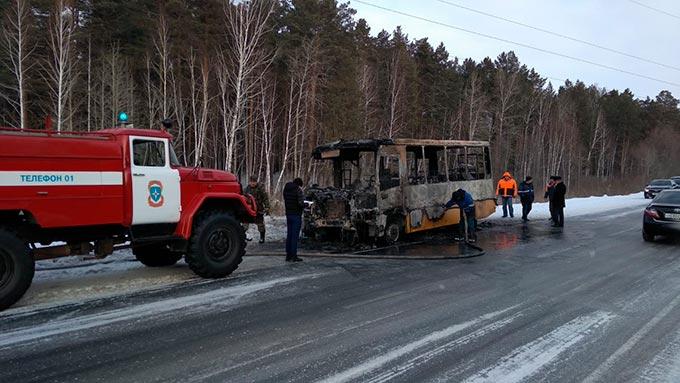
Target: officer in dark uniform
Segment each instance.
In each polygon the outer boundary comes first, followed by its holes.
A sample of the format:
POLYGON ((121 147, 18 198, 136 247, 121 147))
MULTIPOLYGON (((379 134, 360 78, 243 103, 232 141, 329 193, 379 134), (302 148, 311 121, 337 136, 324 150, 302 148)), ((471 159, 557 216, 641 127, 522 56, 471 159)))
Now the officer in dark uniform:
MULTIPOLYGON (((264 221, 264 214, 268 215, 270 212, 270 207, 269 198, 263 186, 257 182, 257 177, 251 175, 249 182, 244 191, 244 193, 252 195, 254 197, 257 207, 257 213, 255 222, 258 228, 260 235, 259 243, 264 243, 266 229, 264 221)), ((248 231, 249 224, 245 223, 244 226, 244 230, 248 231)))

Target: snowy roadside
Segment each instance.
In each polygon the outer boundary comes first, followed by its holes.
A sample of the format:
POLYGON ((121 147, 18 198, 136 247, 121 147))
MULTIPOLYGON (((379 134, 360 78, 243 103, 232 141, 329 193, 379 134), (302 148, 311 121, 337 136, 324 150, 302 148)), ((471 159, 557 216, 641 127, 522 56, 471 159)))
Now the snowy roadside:
MULTIPOLYGON (((589 215, 602 213, 614 210, 619 210, 629 208, 640 208, 647 205, 651 201, 644 199, 643 192, 619 196, 596 196, 580 198, 571 198, 566 200, 565 217, 571 217, 589 215)), ((539 202, 533 204, 529 218, 539 219, 543 218, 546 219, 550 217, 548 202, 539 202)), ((502 210, 502 206, 498 206, 495 213, 488 218, 493 219, 501 219, 503 214, 502 210)), ((522 207, 520 203, 513 204, 515 217, 521 217, 522 213, 522 207)), ((606 217, 611 219, 611 216, 606 217)))
MULTIPOLYGON (((171 267, 149 268, 136 261, 130 250, 120 250, 103 260, 88 260, 81 256, 36 262, 36 271, 33 283, 23 298, 13 307, 3 313, 11 314, 92 300, 112 297, 144 291, 159 290, 186 283, 202 281, 202 279, 194 274, 183 260, 171 267)), ((247 256, 233 275, 237 275, 255 270, 285 265, 281 257, 256 256, 247 256)))

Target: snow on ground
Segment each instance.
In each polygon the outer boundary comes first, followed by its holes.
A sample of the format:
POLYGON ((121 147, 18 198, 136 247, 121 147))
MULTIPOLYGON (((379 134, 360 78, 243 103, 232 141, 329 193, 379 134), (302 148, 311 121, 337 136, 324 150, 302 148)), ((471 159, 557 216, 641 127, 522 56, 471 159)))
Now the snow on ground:
MULTIPOLYGON (((609 211, 630 208, 640 208, 649 204, 649 200, 645 200, 642 192, 628 195, 616 196, 597 196, 581 198, 571 198, 566 200, 565 217, 579 216, 603 213, 609 211)), ((548 202, 539 202, 533 204, 531 212, 529 216, 530 219, 544 218, 546 219, 550 217, 548 202)), ((522 213, 522 207, 520 203, 514 203, 514 210, 515 217, 521 217, 522 213)), ((494 219, 498 219, 502 218, 502 206, 498 206, 495 213, 488 218, 494 219)), ((612 216, 607 216, 607 218, 612 218, 612 216)))
MULTIPOLYGON (((36 271, 33 283, 23 298, 5 313, 14 313, 22 311, 110 297, 136 292, 161 289, 201 279, 192 272, 183 260, 171 267, 149 268, 136 261, 130 250, 120 250, 103 260, 91 260, 81 256, 41 261, 36 262, 36 271)), ((283 259, 279 257, 257 256, 246 256, 234 275, 260 269, 284 265, 283 259)))
MULTIPOLYGON (((265 216, 266 234, 266 241, 285 241, 286 235, 286 216, 265 216)), ((259 234, 256 224, 250 224, 247 233, 248 237, 253 239, 253 242, 256 242, 259 238, 259 234)))

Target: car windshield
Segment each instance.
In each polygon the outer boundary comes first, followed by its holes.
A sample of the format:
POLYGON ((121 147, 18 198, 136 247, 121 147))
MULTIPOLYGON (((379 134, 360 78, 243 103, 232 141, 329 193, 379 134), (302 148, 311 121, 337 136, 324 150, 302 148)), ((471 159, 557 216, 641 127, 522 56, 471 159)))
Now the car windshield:
POLYGON ((666 186, 671 185, 671 181, 669 180, 655 180, 650 184, 653 186, 666 186))
POLYGON ((655 203, 674 204, 680 204, 680 192, 674 191, 664 191, 663 193, 659 194, 655 200, 654 201, 655 203))

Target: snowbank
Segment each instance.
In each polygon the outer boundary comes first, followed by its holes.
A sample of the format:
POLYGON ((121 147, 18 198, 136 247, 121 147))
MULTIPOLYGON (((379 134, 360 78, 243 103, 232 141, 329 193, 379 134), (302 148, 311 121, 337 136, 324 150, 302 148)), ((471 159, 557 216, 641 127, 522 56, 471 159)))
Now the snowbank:
MULTIPOLYGON (((595 214, 599 214, 604 212, 629 208, 641 208, 649 204, 649 200, 645 200, 642 192, 633 194, 620 196, 606 196, 578 198, 571 198, 566 200, 565 216, 571 217, 595 214)), ((533 204, 529 219, 550 218, 549 205, 546 201, 533 204)), ((502 206, 498 206, 495 213, 488 218, 494 219, 502 219, 502 206)), ((514 213, 515 217, 521 217, 522 213, 522 207, 519 202, 514 205, 514 213)), ((606 217, 611 219, 611 216, 606 217)))

